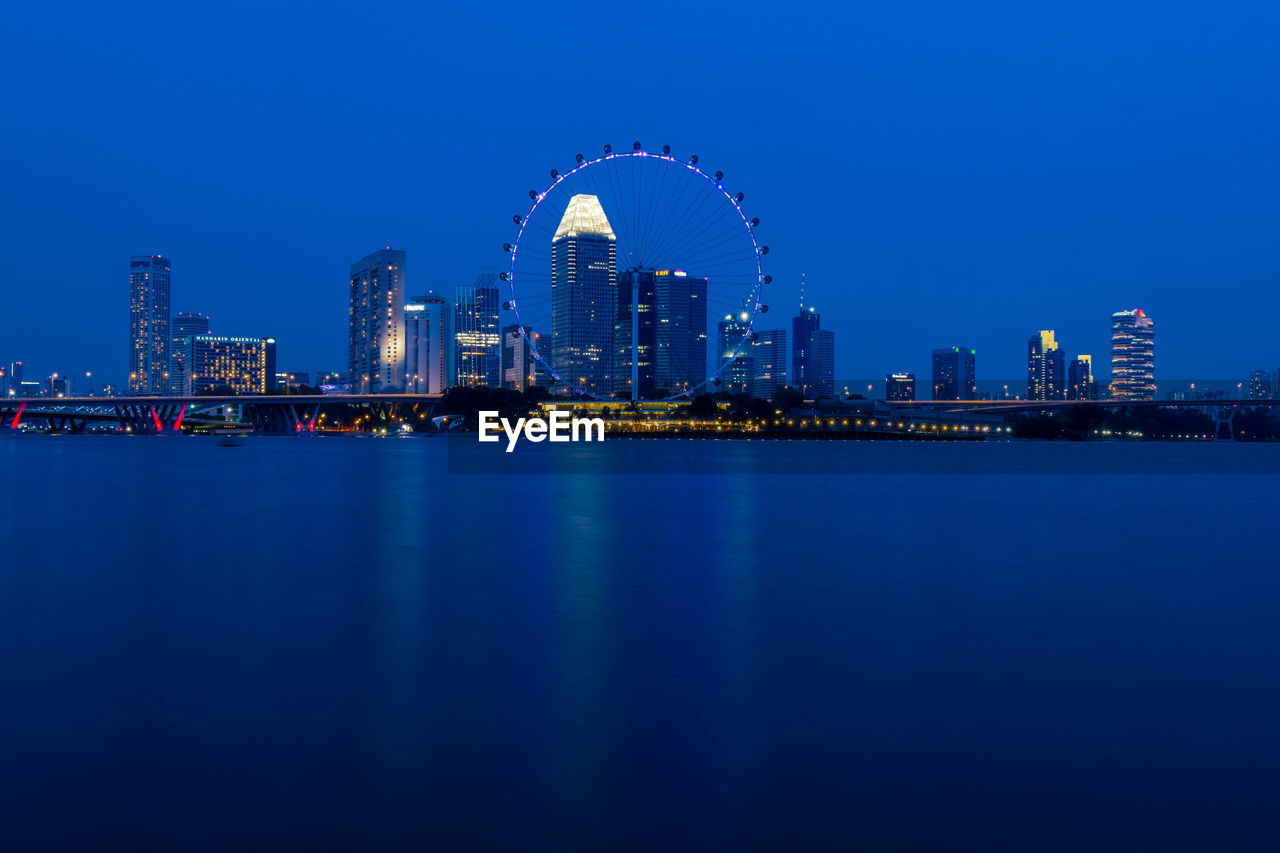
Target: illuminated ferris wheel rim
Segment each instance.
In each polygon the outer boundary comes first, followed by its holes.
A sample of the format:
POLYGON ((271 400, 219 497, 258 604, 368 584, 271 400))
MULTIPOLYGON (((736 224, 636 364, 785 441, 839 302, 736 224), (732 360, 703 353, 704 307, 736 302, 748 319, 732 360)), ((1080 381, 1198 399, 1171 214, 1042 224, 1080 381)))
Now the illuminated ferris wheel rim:
POLYGON ((511 299, 503 306, 515 313, 518 334, 527 342, 530 354, 545 368, 556 384, 563 384, 580 396, 604 399, 599 395, 581 389, 573 382, 562 377, 544 357, 538 347, 529 337, 527 328, 521 316, 516 290, 516 270, 521 242, 532 218, 546 197, 571 178, 595 166, 622 159, 643 158, 683 167, 708 182, 733 208, 751 242, 755 281, 737 319, 745 325, 745 331, 732 352, 722 359, 717 358, 717 367, 706 379, 694 386, 668 396, 668 400, 690 397, 709 384, 720 385, 719 375, 740 356, 745 346, 757 337, 753 327, 757 316, 768 311, 768 306, 762 302, 763 287, 773 279, 763 271, 762 256, 769 254, 769 247, 758 242, 755 231, 761 221, 757 218, 748 219, 742 208, 743 193, 733 194, 724 188, 722 171, 711 175, 699 168, 697 154, 692 155, 686 160, 672 154, 668 145, 663 145, 661 153, 644 151, 640 142, 635 142, 631 151, 616 152, 606 143, 603 155, 589 158, 580 153, 575 155, 576 165, 565 173, 551 169, 552 182, 543 192, 529 191, 533 202, 526 214, 513 216, 513 222, 519 226, 514 243, 504 243, 504 249, 509 255, 509 270, 499 276, 506 282, 511 299))

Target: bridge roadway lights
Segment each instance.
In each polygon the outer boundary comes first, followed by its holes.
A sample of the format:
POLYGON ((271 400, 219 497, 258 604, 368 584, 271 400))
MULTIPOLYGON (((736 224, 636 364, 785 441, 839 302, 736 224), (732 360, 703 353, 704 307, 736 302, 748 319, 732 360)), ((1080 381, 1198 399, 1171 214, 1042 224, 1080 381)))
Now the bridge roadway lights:
POLYGON ((226 397, 134 398, 35 398, 20 400, 0 400, 0 431, 16 430, 21 424, 44 425, 51 431, 83 432, 92 421, 118 425, 121 430, 137 434, 180 434, 184 424, 232 425, 225 415, 234 412, 236 426, 250 426, 256 433, 271 435, 310 435, 317 431, 321 412, 326 406, 368 411, 371 429, 391 428, 398 419, 417 423, 431 417, 440 398, 432 395, 247 395, 226 397))

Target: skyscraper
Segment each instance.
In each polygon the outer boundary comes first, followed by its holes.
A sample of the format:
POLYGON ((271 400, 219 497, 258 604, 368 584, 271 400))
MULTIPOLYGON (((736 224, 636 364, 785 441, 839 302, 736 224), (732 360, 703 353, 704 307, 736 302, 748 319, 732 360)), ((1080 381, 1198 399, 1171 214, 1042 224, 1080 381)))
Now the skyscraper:
POLYGON ((835 331, 819 329, 810 333, 809 346, 805 396, 814 399, 835 396, 835 331))
POLYGON ((387 247, 363 258, 350 266, 349 347, 348 369, 352 391, 359 393, 387 393, 403 390, 405 369, 404 332, 404 303, 406 260, 405 252, 387 247))
POLYGON ((22 386, 24 379, 24 367, 23 362, 18 361, 10 363, 6 383, 6 396, 20 396, 22 392, 22 386))
POLYGON ((718 366, 725 365, 719 375, 722 389, 735 394, 745 394, 750 392, 753 371, 752 364, 753 345, 749 339, 743 340, 750 328, 748 322, 750 315, 744 308, 738 315, 728 314, 718 323, 718 366))
POLYGON ((911 373, 894 373, 886 375, 885 382, 885 400, 890 401, 915 401, 915 375, 911 373))
POLYGON ((1081 354, 1071 361, 1068 366, 1067 399, 1072 400, 1092 400, 1098 397, 1096 384, 1093 377, 1091 355, 1081 354))
POLYGON ((654 272, 656 320, 654 367, 654 381, 656 386, 670 394, 680 393, 699 386, 706 381, 707 354, 707 278, 690 275, 681 270, 658 270, 654 272))
POLYGON ((173 393, 180 394, 188 385, 186 378, 190 364, 190 337, 199 334, 209 334, 209 316, 198 313, 180 312, 171 320, 171 355, 170 388, 173 393))
POLYGON ((820 329, 820 316, 812 306, 805 309, 802 284, 800 312, 792 319, 792 351, 791 376, 794 387, 808 398, 812 396, 808 387, 813 384, 813 369, 811 365, 811 335, 820 329))
POLYGON ((969 400, 976 399, 976 350, 970 347, 954 347, 932 350, 932 400, 969 400))
POLYGON ((552 331, 548 357, 552 368, 579 390, 603 396, 613 394, 614 334, 617 317, 616 237, 596 195, 579 194, 572 197, 552 240, 552 331))
POLYGON ((147 395, 168 393, 171 348, 170 311, 171 264, 169 259, 159 255, 146 256, 132 256, 130 264, 130 320, 129 393, 147 395))
POLYGON ((833 331, 822 331, 820 315, 813 306, 805 307, 805 281, 802 273, 799 313, 792 320, 792 359, 790 376, 793 386, 808 399, 834 396, 835 343, 833 331))
POLYGON ((497 273, 482 272, 472 286, 458 286, 455 293, 454 308, 454 329, 455 383, 460 386, 474 387, 478 386, 501 387, 501 356, 500 307, 497 273))
POLYGON ((452 326, 453 317, 448 298, 430 291, 405 305, 406 389, 409 393, 442 394, 451 383, 453 343, 452 326))
POLYGON ((651 396, 655 388, 656 310, 655 275, 653 270, 627 270, 618 275, 619 280, 614 328, 614 393, 619 397, 632 398, 634 382, 634 397, 638 399, 651 396), (635 356, 633 365, 632 335, 635 335, 635 356), (636 307, 633 313, 633 298, 636 307))
POLYGON ((1054 330, 1042 330, 1030 338, 1028 344, 1028 368, 1027 400, 1056 400, 1064 398, 1065 354, 1056 341, 1054 330))
POLYGON ((532 354, 533 350, 530 341, 536 341, 538 335, 531 329, 525 326, 525 335, 520 334, 521 326, 513 324, 505 327, 502 332, 501 366, 502 374, 502 387, 523 392, 537 384, 536 369, 537 363, 532 354))
POLYGON ((619 274, 613 343, 615 355, 613 369, 615 395, 630 398, 633 381, 637 383, 636 398, 648 397, 655 393, 676 394, 702 384, 706 379, 707 345, 707 278, 689 275, 685 270, 627 270, 619 274), (636 337, 635 366, 632 365, 632 332, 634 326, 636 337), (633 315, 631 300, 635 297, 637 308, 633 315))
POLYGON ((786 360, 787 356, 787 334, 785 330, 760 331, 752 345, 752 367, 751 396, 763 399, 771 399, 776 391, 787 384, 786 360))
POLYGON ((1154 400, 1156 388, 1154 377, 1154 322, 1140 308, 1113 313, 1112 318, 1112 348, 1111 397, 1116 399, 1154 400))

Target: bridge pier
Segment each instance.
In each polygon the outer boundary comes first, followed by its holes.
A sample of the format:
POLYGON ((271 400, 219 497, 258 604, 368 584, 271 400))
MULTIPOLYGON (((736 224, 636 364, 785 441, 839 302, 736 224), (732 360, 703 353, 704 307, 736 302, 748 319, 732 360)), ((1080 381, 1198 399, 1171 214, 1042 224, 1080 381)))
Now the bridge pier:
POLYGON ((1215 426, 1213 441, 1222 440, 1233 441, 1237 440, 1234 427, 1234 420, 1240 409, 1234 406, 1222 406, 1214 407, 1215 426))

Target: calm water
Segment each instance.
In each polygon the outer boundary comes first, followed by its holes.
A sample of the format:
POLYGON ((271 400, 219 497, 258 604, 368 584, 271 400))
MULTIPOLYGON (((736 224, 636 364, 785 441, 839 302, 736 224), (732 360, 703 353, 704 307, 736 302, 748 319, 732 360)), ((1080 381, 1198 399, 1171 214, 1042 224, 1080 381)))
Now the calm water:
MULTIPOLYGON (((0 849, 260 850, 595 849, 1266 850, 1280 838, 1280 584, 1275 477, 1214 475, 448 476, 446 440, 256 439, 232 450, 198 438, 22 437, 0 438, 0 849)), ((616 442, 609 454, 652 454, 657 469, 678 468, 713 445, 729 472, 752 460, 814 446, 789 443, 616 442)), ((968 453, 1040 456, 1082 449, 1030 444, 964 448, 968 453)), ((1280 448, 1220 448, 1271 470, 1280 448)), ((1157 461, 1177 447, 1130 445, 1157 461)), ((825 453, 867 452, 867 445, 823 445, 825 453)))

